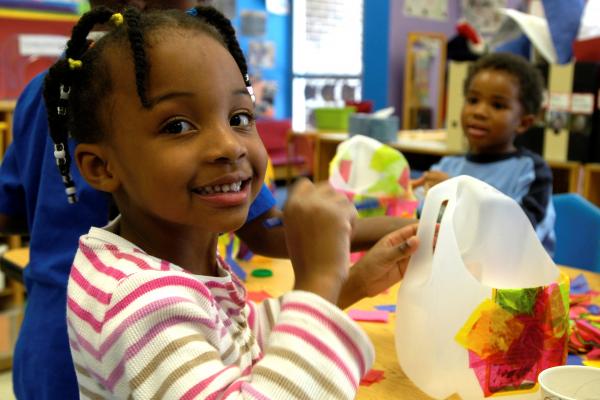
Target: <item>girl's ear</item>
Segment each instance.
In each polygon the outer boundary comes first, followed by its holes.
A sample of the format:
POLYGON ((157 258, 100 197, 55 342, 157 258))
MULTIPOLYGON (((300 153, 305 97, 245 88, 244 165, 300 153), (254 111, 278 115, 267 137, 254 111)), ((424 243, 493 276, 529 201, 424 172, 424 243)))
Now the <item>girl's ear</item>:
POLYGON ((115 192, 120 187, 120 182, 118 178, 113 172, 110 165, 105 148, 99 144, 82 143, 77 145, 75 149, 75 160, 81 174, 88 184, 97 190, 109 193, 115 192))
POLYGON ((519 126, 517 128, 516 132, 517 134, 521 134, 525 132, 533 125, 536 120, 536 115, 532 114, 526 114, 521 117, 521 118, 519 126))

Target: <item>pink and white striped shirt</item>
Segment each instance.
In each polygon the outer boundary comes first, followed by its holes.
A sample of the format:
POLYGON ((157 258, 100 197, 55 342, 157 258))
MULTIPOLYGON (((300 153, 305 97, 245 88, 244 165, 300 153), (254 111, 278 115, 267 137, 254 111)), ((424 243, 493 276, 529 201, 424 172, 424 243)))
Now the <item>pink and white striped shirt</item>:
POLYGON ((369 339, 356 323, 334 305, 312 293, 297 291, 290 292, 278 299, 269 299, 258 305, 246 300, 246 292, 242 284, 223 261, 219 260, 219 277, 196 276, 173 264, 149 255, 131 243, 108 230, 92 228, 87 235, 82 236, 69 279, 67 314, 71 351, 79 384, 81 398, 202 399, 354 399, 360 379, 372 365, 374 352, 369 339))

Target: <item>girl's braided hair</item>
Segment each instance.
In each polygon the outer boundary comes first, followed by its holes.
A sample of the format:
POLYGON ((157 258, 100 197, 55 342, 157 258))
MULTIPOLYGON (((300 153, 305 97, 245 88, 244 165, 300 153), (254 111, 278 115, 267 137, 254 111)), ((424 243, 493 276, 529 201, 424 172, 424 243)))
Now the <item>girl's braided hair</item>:
POLYGON ((71 159, 68 149, 68 140, 69 136, 82 143, 96 143, 103 139, 105 130, 101 117, 103 103, 112 92, 112 82, 105 53, 110 46, 130 47, 133 58, 137 91, 141 103, 146 109, 150 107, 147 97, 148 76, 150 68, 146 55, 146 38, 157 31, 176 28, 201 32, 209 35, 219 41, 229 51, 239 68, 250 94, 254 98, 248 75, 246 61, 235 35, 235 31, 230 22, 223 14, 211 7, 196 7, 185 13, 176 10, 141 12, 133 8, 127 8, 121 15, 106 7, 98 7, 83 15, 72 31, 71 37, 67 44, 65 56, 55 63, 49 70, 44 82, 44 98, 48 113, 49 131, 54 144, 54 153, 69 202, 73 203, 77 201, 75 186, 70 171, 71 159), (107 24, 116 25, 113 29, 94 43, 87 39, 94 26, 107 24))

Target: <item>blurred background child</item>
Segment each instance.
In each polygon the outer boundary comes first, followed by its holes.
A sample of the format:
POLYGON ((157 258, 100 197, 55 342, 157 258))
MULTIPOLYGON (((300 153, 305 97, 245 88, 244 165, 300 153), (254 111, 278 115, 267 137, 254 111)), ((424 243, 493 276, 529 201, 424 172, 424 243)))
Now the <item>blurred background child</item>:
POLYGON ((515 137, 525 132, 532 126, 541 107, 543 90, 543 83, 539 72, 526 60, 519 56, 507 53, 494 53, 483 57, 471 66, 464 84, 465 100, 461 116, 461 123, 469 144, 468 154, 444 157, 428 171, 412 182, 414 188, 423 186, 425 190, 450 177, 461 175, 469 175, 484 181, 493 186, 518 202, 535 228, 538 237, 550 255, 553 254, 555 242, 554 226, 555 214, 552 202, 552 172, 542 157, 526 149, 515 147, 514 142, 515 137))

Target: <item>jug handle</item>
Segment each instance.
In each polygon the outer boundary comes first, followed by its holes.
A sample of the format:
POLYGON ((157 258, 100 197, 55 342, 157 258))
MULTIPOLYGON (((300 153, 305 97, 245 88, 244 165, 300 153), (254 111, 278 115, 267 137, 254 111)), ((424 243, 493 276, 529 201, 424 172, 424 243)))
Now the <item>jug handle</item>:
POLYGON ((442 226, 443 220, 448 221, 454 211, 455 205, 457 186, 457 180, 453 179, 442 182, 428 190, 419 223, 417 236, 420 244, 416 252, 412 255, 410 264, 419 265, 419 268, 408 268, 406 273, 412 275, 419 275, 422 280, 428 279, 431 275, 432 260, 434 252, 433 245, 433 240, 440 211, 446 203, 445 209, 438 233, 438 240, 443 231, 442 226), (424 271, 423 268, 429 268, 424 271))

